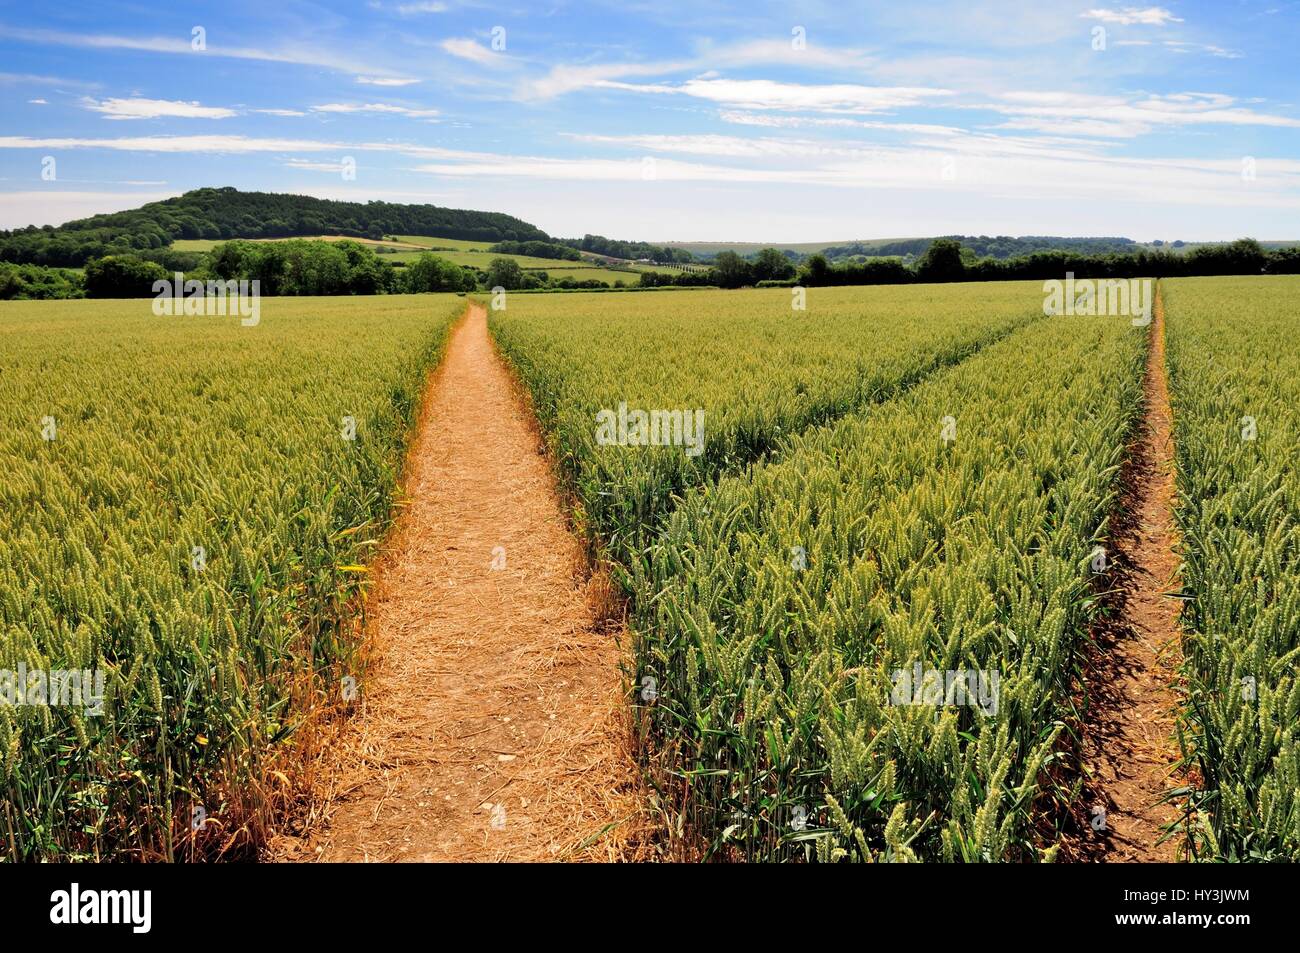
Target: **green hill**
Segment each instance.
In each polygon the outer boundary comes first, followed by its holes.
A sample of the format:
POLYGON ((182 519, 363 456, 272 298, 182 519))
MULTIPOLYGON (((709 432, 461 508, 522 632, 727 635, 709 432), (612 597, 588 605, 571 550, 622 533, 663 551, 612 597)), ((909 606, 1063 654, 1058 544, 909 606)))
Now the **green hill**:
POLYGON ((327 234, 378 239, 387 234, 420 234, 475 241, 546 241, 549 236, 537 227, 507 214, 447 208, 431 205, 408 205, 374 201, 364 203, 333 201, 298 195, 242 191, 226 187, 196 189, 177 197, 121 212, 98 215, 57 226, 29 227, 0 233, 0 261, 71 267, 83 266, 88 260, 111 254, 136 254, 165 251, 176 240, 247 238, 278 238, 327 234))

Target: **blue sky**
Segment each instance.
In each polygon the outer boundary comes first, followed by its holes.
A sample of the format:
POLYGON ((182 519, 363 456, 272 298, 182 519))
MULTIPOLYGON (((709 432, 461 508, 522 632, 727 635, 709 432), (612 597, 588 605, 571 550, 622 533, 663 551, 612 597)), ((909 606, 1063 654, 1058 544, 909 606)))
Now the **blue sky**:
POLYGON ((625 239, 803 241, 941 234, 1124 235, 1140 239, 1300 238, 1300 2, 1228 0, 1128 6, 1106 0, 872 3, 462 2, 401 0, 346 3, 236 2, 218 3, 0 3, 0 227, 59 222, 216 184, 362 200, 410 201, 509 212, 565 238, 592 232, 625 239))

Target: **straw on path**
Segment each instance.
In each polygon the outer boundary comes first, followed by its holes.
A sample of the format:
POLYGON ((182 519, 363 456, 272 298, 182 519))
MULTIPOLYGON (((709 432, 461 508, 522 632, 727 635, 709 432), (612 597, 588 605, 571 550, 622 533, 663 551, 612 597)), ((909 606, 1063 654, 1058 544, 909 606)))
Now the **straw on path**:
POLYGON ((358 756, 317 842, 304 852, 311 859, 372 861, 617 859, 620 849, 620 821, 635 813, 634 772, 622 727, 618 631, 600 623, 598 584, 586 579, 580 544, 567 526, 534 421, 490 339, 483 307, 474 303, 451 336, 444 362, 433 379, 414 441, 403 487, 405 501, 368 604, 367 640, 379 664, 366 686, 358 756))
POLYGON ((1123 473, 1124 497, 1121 516, 1113 527, 1117 583, 1109 597, 1116 615, 1097 629, 1098 651, 1089 662, 1092 699, 1082 752, 1091 821, 1095 827, 1085 858, 1113 862, 1167 862, 1179 859, 1179 836, 1167 836, 1167 829, 1180 819, 1178 805, 1162 798, 1176 783, 1175 715, 1179 702, 1176 686, 1181 653, 1180 601, 1170 594, 1178 590, 1177 532, 1173 512, 1176 496, 1173 449, 1173 425, 1165 362, 1165 310, 1157 288, 1145 381, 1145 412, 1123 473))

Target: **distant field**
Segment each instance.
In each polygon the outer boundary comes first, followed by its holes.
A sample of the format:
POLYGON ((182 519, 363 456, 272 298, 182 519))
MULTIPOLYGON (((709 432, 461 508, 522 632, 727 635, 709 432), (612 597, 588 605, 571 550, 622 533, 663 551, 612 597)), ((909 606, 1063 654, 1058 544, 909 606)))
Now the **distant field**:
POLYGON ((498 258, 507 258, 516 261, 522 269, 544 269, 559 266, 569 268, 597 268, 598 266, 588 262, 541 258, 530 256, 512 255, 483 251, 450 251, 434 250, 434 254, 460 265, 472 266, 486 269, 492 260, 498 258))
POLYGON ((601 268, 576 266, 559 268, 551 267, 543 269, 550 278, 561 278, 570 277, 580 281, 595 278, 611 283, 621 280, 628 285, 639 284, 639 273, 620 272, 601 268))
MULTIPOLYGON (((334 241, 351 240, 369 246, 391 264, 408 264, 427 252, 431 252, 458 265, 486 270, 493 259, 503 257, 516 261, 522 269, 529 271, 544 271, 555 277, 574 277, 581 280, 596 278, 611 285, 618 279, 628 284, 635 284, 638 280, 637 274, 609 269, 589 260, 572 261, 488 252, 491 242, 423 236, 397 235, 390 241, 322 235, 305 237, 313 240, 334 241)), ((209 251, 223 240, 175 240, 171 246, 174 250, 202 252, 209 251)), ((286 239, 248 239, 255 241, 281 241, 286 239)), ((637 266, 638 270, 656 270, 646 266, 637 266)))
POLYGON ((914 240, 903 238, 888 238, 871 240, 853 239, 805 243, 747 242, 666 242, 662 243, 664 247, 685 249, 693 254, 712 255, 725 251, 732 251, 742 256, 753 254, 764 248, 773 247, 779 250, 790 250, 805 254, 811 254, 832 246, 858 243, 868 247, 879 246, 892 242, 914 240))
POLYGON ((392 237, 398 242, 430 250, 485 251, 494 243, 481 240, 466 240, 425 236, 396 235, 392 237))
POLYGON ((319 235, 315 236, 295 236, 288 238, 222 239, 218 240, 206 239, 189 240, 179 239, 172 242, 172 250, 207 252, 217 245, 229 240, 269 241, 310 240, 335 242, 340 241, 353 241, 376 249, 385 248, 418 251, 420 247, 399 242, 387 242, 349 236, 329 235, 319 235))

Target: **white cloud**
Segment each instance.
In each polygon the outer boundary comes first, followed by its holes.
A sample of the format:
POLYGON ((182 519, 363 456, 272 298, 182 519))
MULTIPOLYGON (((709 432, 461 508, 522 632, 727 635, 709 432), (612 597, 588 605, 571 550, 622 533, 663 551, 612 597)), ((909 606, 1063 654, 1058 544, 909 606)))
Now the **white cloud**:
POLYGON ((335 162, 322 162, 298 158, 291 158, 283 164, 288 168, 298 170, 340 173, 344 167, 342 160, 335 162))
POLYGON ((527 81, 519 90, 520 97, 526 99, 546 99, 582 89, 607 85, 613 81, 641 77, 660 77, 677 73, 713 70, 729 67, 749 67, 777 64, 813 68, 864 69, 871 61, 862 51, 830 47, 813 41, 802 49, 795 49, 789 40, 754 40, 720 46, 703 44, 688 58, 664 61, 578 65, 561 64, 554 67, 545 76, 527 81))
POLYGON ((415 118, 429 119, 439 116, 439 111, 435 109, 416 109, 391 104, 375 103, 357 104, 331 103, 311 107, 314 112, 340 114, 366 113, 399 115, 415 118))
POLYGON ((1163 26, 1167 24, 1184 22, 1181 18, 1177 17, 1168 9, 1153 6, 1145 8, 1127 7, 1120 9, 1098 8, 1091 9, 1080 15, 1084 18, 1099 20, 1105 22, 1123 25, 1142 25, 1163 26))
POLYGON ((99 84, 61 77, 44 75, 0 72, 0 84, 8 85, 15 84, 48 85, 84 89, 96 88, 99 84))
POLYGON ((754 66, 779 64, 803 67, 861 69, 872 61, 863 51, 858 50, 830 47, 816 41, 814 32, 814 39, 801 48, 795 48, 790 39, 755 40, 720 46, 705 45, 698 49, 694 61, 697 67, 714 68, 754 66))
POLYGON ((411 2, 399 4, 396 8, 399 14, 406 16, 446 12, 448 8, 447 4, 433 0, 430 2, 411 2))
POLYGON ((504 61, 504 56, 483 46, 472 39, 454 38, 443 41, 440 45, 444 51, 456 57, 483 65, 498 65, 504 61))
POLYGON ((28 100, 28 104, 41 105, 48 105, 48 101, 43 98, 37 98, 28 100))
MULTIPOLYGON (((642 152, 664 152, 745 159, 870 158, 904 146, 846 140, 821 140, 780 137, 745 137, 710 134, 682 135, 643 134, 627 135, 564 134, 568 139, 600 145, 619 146, 642 152)), ((1042 156, 1055 159, 1066 158, 1092 159, 1100 146, 1096 143, 1062 138, 1020 137, 989 133, 972 133, 953 127, 903 124, 914 137, 905 145, 915 148, 991 156, 1042 156)), ((848 121, 855 126, 895 128, 888 123, 848 121)))
POLYGON ((772 158, 825 156, 832 155, 849 156, 859 153, 858 149, 841 144, 789 138, 751 138, 713 134, 691 135, 621 135, 566 134, 566 138, 594 144, 624 146, 647 152, 671 152, 698 155, 739 158, 772 158))
POLYGON ((190 118, 221 119, 236 116, 236 111, 222 107, 205 107, 196 102, 174 101, 139 98, 111 98, 99 101, 87 98, 82 101, 85 108, 103 114, 107 120, 135 120, 165 117, 172 118, 190 118))
POLYGON ((1264 113, 1235 105, 1236 99, 1223 94, 1187 93, 1152 95, 1131 102, 1123 97, 1055 92, 1026 92, 1003 93, 1004 102, 976 107, 992 109, 1013 117, 1000 127, 1060 134, 1128 138, 1144 134, 1161 127, 1204 125, 1256 126, 1300 129, 1300 119, 1264 113))
POLYGON ((520 97, 527 99, 548 99, 571 92, 600 85, 617 79, 641 76, 659 76, 685 68, 686 64, 678 63, 648 63, 644 64, 605 64, 580 66, 562 65, 556 66, 544 77, 527 81, 520 89, 520 97))
POLYGON ((91 148, 133 152, 232 154, 274 152, 317 151, 346 148, 338 144, 295 139, 253 138, 236 135, 214 135, 154 136, 112 138, 44 137, 9 136, 0 138, 0 149, 68 149, 91 148))
POLYGON ((355 79, 358 84, 369 85, 381 87, 403 87, 419 83, 422 80, 411 78, 357 76, 355 79))
POLYGON ((724 122, 742 125, 772 128, 796 128, 807 127, 871 129, 905 133, 921 133, 937 135, 960 135, 964 130, 958 127, 934 124, 898 122, 883 120, 868 120, 840 117, 813 117, 756 113, 724 109, 719 111, 719 119, 724 122))
POLYGON ((193 50, 190 36, 128 37, 106 34, 80 34, 54 30, 18 28, 0 24, 0 34, 26 43, 59 45, 95 49, 120 49, 201 57, 222 57, 309 66, 363 75, 383 76, 391 72, 386 68, 373 66, 354 60, 344 52, 291 44, 273 49, 222 45, 215 37, 208 37, 207 49, 200 51, 193 50))
MULTIPOLYGON (((898 188, 943 195, 947 201, 996 198, 1020 202, 1035 201, 1068 219, 1072 205, 1104 203, 1117 210, 1139 203, 1175 206, 1277 209, 1300 209, 1300 162, 1289 160, 1260 161, 1268 175, 1243 188, 1239 160, 1130 159, 1077 153, 1056 155, 1032 143, 1001 143, 994 137, 984 137, 970 150, 905 147, 881 147, 859 150, 852 156, 803 157, 795 164, 761 167, 640 159, 553 158, 507 155, 418 166, 415 170, 458 179, 573 181, 579 183, 617 182, 635 186, 625 198, 630 204, 655 190, 666 199, 673 183, 708 182, 724 186, 755 184, 824 187, 885 194, 898 188)), ((1066 221, 1052 227, 1063 233, 1074 233, 1066 221)))
POLYGON ((259 108, 249 110, 253 113, 269 115, 280 117, 298 117, 307 116, 306 112, 298 110, 279 108, 259 108))
POLYGON ((682 94, 723 104, 733 108, 767 110, 800 110, 836 113, 870 113, 923 104, 929 99, 953 95, 949 90, 918 87, 880 87, 849 84, 812 85, 761 80, 693 79, 679 85, 641 85, 604 81, 594 85, 649 93, 682 94))
POLYGON ((1163 45, 1176 53, 1183 54, 1195 52, 1201 52, 1221 58, 1234 59, 1242 58, 1243 54, 1239 51, 1225 48, 1216 45, 1196 43, 1176 40, 1164 40, 1163 45))
MULTIPOLYGON (((508 177, 595 181, 644 181, 648 176, 656 180, 675 181, 778 182, 787 182, 800 176, 799 170, 757 169, 696 164, 656 158, 651 165, 643 159, 597 159, 585 158, 565 159, 531 156, 492 156, 486 161, 465 162, 417 166, 416 171, 459 177, 508 177)), ((803 181, 813 181, 811 175, 803 181)))
POLYGON ((281 138, 256 138, 237 135, 149 136, 113 138, 0 136, 0 149, 106 149, 131 152, 237 154, 276 152, 290 153, 331 151, 344 152, 352 150, 394 152, 421 158, 445 160, 478 160, 490 158, 491 154, 446 149, 433 146, 387 142, 346 142, 281 138))

